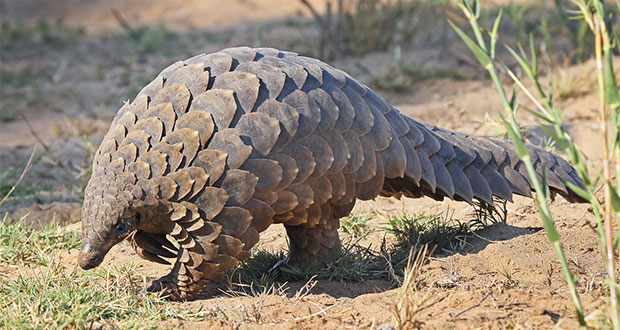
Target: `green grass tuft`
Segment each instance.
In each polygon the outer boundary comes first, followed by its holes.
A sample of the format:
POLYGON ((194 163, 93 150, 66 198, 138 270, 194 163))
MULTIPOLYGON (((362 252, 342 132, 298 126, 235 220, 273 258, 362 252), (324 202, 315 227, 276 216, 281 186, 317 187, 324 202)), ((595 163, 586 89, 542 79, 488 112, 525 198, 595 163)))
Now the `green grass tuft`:
POLYGON ((58 249, 68 250, 79 247, 80 239, 78 234, 54 223, 51 223, 39 231, 35 231, 25 225, 21 220, 13 224, 8 224, 8 218, 6 215, 0 223, 0 262, 15 265, 23 265, 29 263, 35 263, 41 265, 47 265, 48 261, 47 255, 58 249))
POLYGON ((403 212, 387 217, 387 223, 384 230, 394 235, 400 244, 412 246, 430 244, 430 245, 437 244, 440 249, 444 246, 457 235, 467 232, 464 225, 450 216, 446 210, 446 213, 436 213, 428 215, 424 213, 412 213, 403 212))
POLYGON ((370 233, 370 229, 367 223, 373 218, 374 214, 367 212, 365 213, 351 214, 348 216, 340 219, 340 230, 345 233, 350 234, 354 238, 364 238, 370 233))

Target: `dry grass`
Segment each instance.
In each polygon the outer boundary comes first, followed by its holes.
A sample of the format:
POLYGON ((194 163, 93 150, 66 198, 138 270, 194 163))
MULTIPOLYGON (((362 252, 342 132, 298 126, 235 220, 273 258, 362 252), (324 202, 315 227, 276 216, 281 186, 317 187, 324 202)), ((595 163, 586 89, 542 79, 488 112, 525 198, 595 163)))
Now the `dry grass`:
POLYGON ((420 276, 422 273, 422 268, 430 254, 426 245, 414 252, 413 248, 410 252, 401 285, 390 307, 390 311, 395 321, 395 327, 398 329, 417 329, 422 325, 417 319, 416 314, 422 309, 427 307, 432 295, 429 293, 424 293, 420 292, 420 276))

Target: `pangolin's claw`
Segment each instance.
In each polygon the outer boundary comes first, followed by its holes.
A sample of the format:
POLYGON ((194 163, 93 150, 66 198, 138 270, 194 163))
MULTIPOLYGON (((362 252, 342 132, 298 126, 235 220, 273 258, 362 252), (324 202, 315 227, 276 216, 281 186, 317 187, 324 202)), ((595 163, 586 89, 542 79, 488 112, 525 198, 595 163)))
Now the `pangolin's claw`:
POLYGON ((180 287, 176 284, 176 280, 169 275, 153 281, 147 288, 147 292, 159 293, 159 296, 165 299, 176 301, 183 301, 188 300, 187 294, 183 291, 178 288, 180 287))

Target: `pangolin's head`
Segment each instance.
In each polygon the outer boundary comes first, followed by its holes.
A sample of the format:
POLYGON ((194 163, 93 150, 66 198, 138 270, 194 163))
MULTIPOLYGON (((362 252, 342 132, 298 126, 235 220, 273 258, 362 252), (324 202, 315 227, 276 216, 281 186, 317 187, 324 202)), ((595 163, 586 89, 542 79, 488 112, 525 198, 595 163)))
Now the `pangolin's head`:
POLYGON ((92 176, 86 188, 81 217, 82 225, 82 247, 77 261, 82 269, 90 269, 99 265, 109 250, 115 245, 123 240, 138 228, 141 218, 141 212, 144 208, 144 201, 142 200, 143 190, 135 184, 135 176, 132 172, 117 171, 114 162, 102 164, 100 157, 94 163, 92 176))

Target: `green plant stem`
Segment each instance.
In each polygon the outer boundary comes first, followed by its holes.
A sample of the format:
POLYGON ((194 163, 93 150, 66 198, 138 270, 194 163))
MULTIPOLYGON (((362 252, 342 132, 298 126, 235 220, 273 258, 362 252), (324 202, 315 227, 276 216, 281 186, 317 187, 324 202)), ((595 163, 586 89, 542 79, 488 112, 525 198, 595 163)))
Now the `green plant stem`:
MULTIPOLYGON (((569 288, 580 326, 585 328, 586 324, 582 306, 576 288, 575 280, 569 268, 561 243, 560 237, 553 223, 552 216, 548 205, 549 193, 546 180, 546 174, 543 173, 543 177, 545 186, 542 185, 533 166, 529 153, 524 143, 524 139, 517 123, 515 114, 517 106, 516 102, 509 102, 503 86, 500 81, 493 61, 490 57, 481 34, 481 30, 477 21, 478 17, 476 13, 472 12, 468 2, 464 2, 465 4, 460 6, 469 21, 476 36, 479 48, 475 49, 475 45, 463 35, 462 31, 458 30, 457 31, 476 55, 477 58, 489 73, 503 104, 504 111, 508 114, 508 120, 504 119, 503 121, 508 133, 516 148, 520 159, 524 163, 533 186, 537 194, 536 203, 543 222, 548 239, 554 247, 562 265, 567 284, 569 288)), ((479 0, 474 0, 474 8, 479 8, 479 0)), ((494 53, 493 48, 490 53, 494 53)))
MULTIPOLYGON (((593 20, 595 39, 595 57, 599 92, 600 128, 602 133, 603 165, 603 176, 607 181, 611 181, 611 176, 610 165, 611 161, 608 140, 608 127, 609 118, 608 114, 609 110, 605 84, 603 53, 603 47, 609 52, 609 37, 606 32, 604 19, 597 8, 593 20)), ((604 223, 606 254, 606 261, 610 298, 612 326, 615 330, 620 329, 620 320, 618 308, 618 292, 616 281, 614 262, 614 253, 612 220, 611 187, 609 184, 604 184, 604 190, 606 201, 604 208, 604 223)), ((603 6, 599 2, 598 6, 603 6)))

